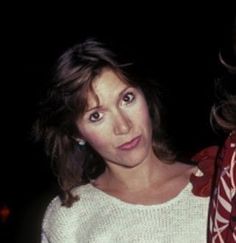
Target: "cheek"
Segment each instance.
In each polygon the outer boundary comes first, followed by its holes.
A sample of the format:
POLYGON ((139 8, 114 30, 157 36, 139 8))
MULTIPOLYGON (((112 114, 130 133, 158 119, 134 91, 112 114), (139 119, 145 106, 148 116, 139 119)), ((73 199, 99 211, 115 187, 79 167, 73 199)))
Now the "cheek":
POLYGON ((143 105, 140 110, 141 110, 141 111, 143 115, 141 116, 144 122, 148 123, 152 122, 150 120, 150 116, 148 108, 146 104, 143 104, 143 105))
POLYGON ((106 146, 107 146, 108 143, 107 143, 105 134, 101 132, 95 131, 97 132, 91 131, 91 128, 89 131, 85 132, 82 133, 85 140, 96 150, 97 150, 106 146))
POLYGON ((151 123, 148 107, 145 101, 143 100, 140 104, 138 108, 136 114, 135 119, 136 123, 137 121, 143 126, 148 126, 146 127, 151 128, 151 123))

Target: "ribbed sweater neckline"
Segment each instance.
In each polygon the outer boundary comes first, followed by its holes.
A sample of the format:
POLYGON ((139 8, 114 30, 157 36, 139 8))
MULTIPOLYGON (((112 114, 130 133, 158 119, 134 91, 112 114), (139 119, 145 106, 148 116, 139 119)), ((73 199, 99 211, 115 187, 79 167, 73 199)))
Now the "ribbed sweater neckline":
POLYGON ((89 183, 83 186, 87 189, 87 190, 97 196, 102 197, 100 198, 106 201, 109 201, 114 204, 118 206, 134 208, 145 209, 162 208, 167 207, 176 203, 182 199, 188 194, 191 193, 192 185, 190 182, 185 185, 185 186, 176 196, 166 201, 166 202, 154 204, 138 204, 130 203, 111 195, 94 186, 92 183, 89 183))

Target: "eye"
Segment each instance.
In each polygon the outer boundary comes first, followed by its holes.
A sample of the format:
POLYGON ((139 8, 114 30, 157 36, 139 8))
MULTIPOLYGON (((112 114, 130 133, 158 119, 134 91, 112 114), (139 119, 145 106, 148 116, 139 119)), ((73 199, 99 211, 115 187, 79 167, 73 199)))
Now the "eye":
POLYGON ((102 119, 103 115, 102 117, 102 114, 96 111, 97 112, 93 112, 93 113, 89 115, 89 120, 92 122, 96 122, 102 119))
POLYGON ((127 104, 132 103, 135 98, 135 95, 131 92, 126 93, 123 97, 122 100, 122 101, 126 103, 124 104, 127 104))

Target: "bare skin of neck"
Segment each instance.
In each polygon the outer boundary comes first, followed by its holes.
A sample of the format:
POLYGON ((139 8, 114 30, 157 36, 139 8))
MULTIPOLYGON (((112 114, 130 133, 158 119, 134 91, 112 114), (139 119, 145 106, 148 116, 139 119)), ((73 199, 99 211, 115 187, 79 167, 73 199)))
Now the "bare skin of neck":
POLYGON ((170 163, 162 161, 155 157, 148 163, 142 163, 132 168, 121 167, 114 164, 108 164, 106 171, 93 183, 97 188, 108 194, 130 203, 152 204, 157 203, 162 203, 167 201, 179 194, 182 189, 188 184, 190 175, 196 171, 195 167, 178 162, 170 163))

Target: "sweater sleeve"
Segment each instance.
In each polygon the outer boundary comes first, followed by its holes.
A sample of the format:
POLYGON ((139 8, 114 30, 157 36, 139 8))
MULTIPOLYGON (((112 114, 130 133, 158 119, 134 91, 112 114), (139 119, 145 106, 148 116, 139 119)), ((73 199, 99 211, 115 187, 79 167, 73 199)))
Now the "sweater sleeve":
POLYGON ((57 232, 58 225, 57 222, 57 218, 60 217, 60 212, 61 202, 59 198, 57 197, 55 197, 48 205, 44 215, 42 224, 41 229, 41 243, 47 243, 58 242, 54 239, 58 234, 60 232, 57 232))
POLYGON ((46 236, 45 232, 42 231, 41 236, 41 243, 49 243, 49 242, 46 236))
POLYGON ((50 203, 47 207, 46 211, 43 218, 41 234, 41 243, 67 243, 74 242, 75 233, 79 215, 81 210, 77 210, 80 212, 75 212, 75 208, 76 208, 74 203, 73 207, 69 208, 62 206, 61 201, 59 197, 55 197, 50 203))

